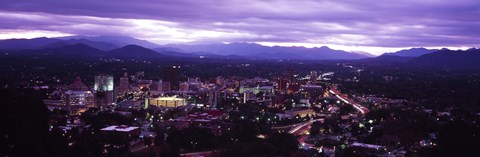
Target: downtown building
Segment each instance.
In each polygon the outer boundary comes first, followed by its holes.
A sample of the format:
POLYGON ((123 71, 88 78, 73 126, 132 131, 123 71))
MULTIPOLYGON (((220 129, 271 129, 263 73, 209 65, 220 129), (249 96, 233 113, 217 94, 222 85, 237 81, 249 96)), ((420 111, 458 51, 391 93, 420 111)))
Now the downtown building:
POLYGON ((95 76, 94 85, 95 105, 100 108, 112 105, 114 105, 116 101, 116 96, 114 93, 114 83, 113 81, 114 79, 112 75, 105 75, 101 74, 103 75, 97 75, 95 76))
POLYGON ((95 106, 94 95, 84 83, 82 82, 80 77, 77 77, 72 84, 71 84, 67 87, 67 91, 63 92, 61 98, 61 104, 60 108, 65 110, 69 112, 71 114, 77 114, 86 110, 87 108, 95 106))
POLYGON ((128 74, 127 75, 126 71, 122 77, 120 77, 119 84, 116 88, 115 90, 117 94, 122 95, 131 91, 131 87, 130 86, 128 74))
POLYGON ((187 105, 186 100, 185 98, 179 98, 174 96, 172 97, 160 96, 162 97, 151 98, 150 97, 146 103, 150 104, 148 105, 153 105, 159 107, 175 108, 178 107, 187 105))
POLYGON ((160 80, 158 81, 153 83, 153 84, 150 89, 150 90, 153 96, 154 95, 160 95, 171 91, 171 87, 170 82, 166 82, 162 80, 160 80))

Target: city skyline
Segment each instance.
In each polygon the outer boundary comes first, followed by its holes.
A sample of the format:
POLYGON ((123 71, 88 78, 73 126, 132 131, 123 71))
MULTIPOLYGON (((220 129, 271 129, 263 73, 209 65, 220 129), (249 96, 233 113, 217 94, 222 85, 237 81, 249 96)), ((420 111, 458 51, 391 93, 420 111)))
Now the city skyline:
POLYGON ((158 44, 181 43, 193 43, 198 44, 243 42, 256 43, 268 46, 294 46, 317 47, 324 46, 347 51, 363 51, 378 55, 387 52, 392 52, 413 47, 464 49, 472 47, 479 47, 478 37, 480 36, 478 17, 480 16, 480 2, 471 0, 463 0, 452 2, 446 2, 434 0, 422 1, 397 1, 389 3, 381 3, 370 1, 364 1, 360 2, 348 0, 340 1, 302 1, 298 2, 280 1, 203 1, 199 2, 187 1, 146 1, 138 2, 86 1, 48 1, 40 3, 32 1, 19 2, 6 0, 0 6, 0 20, 4 21, 0 27, 0 39, 19 38, 52 37, 75 35, 116 35, 129 36, 150 41, 158 44))

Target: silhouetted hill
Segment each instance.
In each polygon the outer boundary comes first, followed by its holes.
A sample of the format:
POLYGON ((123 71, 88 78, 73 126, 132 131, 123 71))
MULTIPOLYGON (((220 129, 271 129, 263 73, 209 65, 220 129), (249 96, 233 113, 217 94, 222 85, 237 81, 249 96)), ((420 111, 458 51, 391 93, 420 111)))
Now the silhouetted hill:
POLYGON ((372 57, 376 57, 379 55, 374 55, 370 53, 362 51, 355 51, 351 53, 354 53, 366 56, 367 57, 374 58, 372 57))
POLYGON ((40 47, 40 49, 46 49, 53 48, 62 47, 70 45, 74 45, 69 43, 68 43, 65 41, 59 41, 57 42, 45 45, 40 47))
POLYGON ((109 56, 116 57, 130 57, 143 58, 160 57, 165 56, 153 50, 149 49, 136 45, 128 45, 123 47, 122 47, 108 52, 109 56))
POLYGON ((96 49, 84 44, 72 44, 74 45, 69 45, 58 47, 53 48, 35 49, 10 50, 6 51, 8 52, 10 56, 22 56, 27 58, 36 57, 44 58, 45 57, 52 57, 56 58, 56 57, 73 59, 80 58, 97 58, 107 55, 104 51, 96 49))
POLYGON ((85 39, 71 39, 69 40, 65 40, 63 41, 69 44, 80 44, 78 43, 84 44, 97 49, 105 51, 109 51, 121 47, 114 44, 106 42, 96 41, 92 41, 85 39))
POLYGON ((408 64, 413 64, 419 66, 438 69, 438 68, 442 69, 463 70, 480 69, 480 49, 470 49, 465 51, 461 50, 454 51, 454 50, 443 49, 432 53, 428 54, 412 59, 408 64))
POLYGON ((377 57, 372 58, 368 58, 356 60, 349 60, 344 62, 352 63, 361 64, 361 65, 374 66, 378 68, 388 68, 401 66, 404 67, 409 65, 407 63, 415 57, 405 57, 389 55, 382 55, 377 57))
POLYGON ((412 48, 410 49, 397 51, 397 52, 386 53, 381 56, 389 55, 392 56, 411 57, 416 57, 431 53, 432 53, 439 50, 435 49, 432 49, 420 48, 412 48))
POLYGON ((107 36, 103 35, 99 36, 83 36, 79 35, 81 36, 70 36, 57 38, 60 39, 66 40, 75 39, 84 39, 92 41, 110 43, 121 47, 129 45, 137 45, 148 48, 156 48, 161 46, 146 40, 142 40, 127 36, 107 36))
POLYGON ((244 55, 246 56, 261 52, 267 52, 267 47, 262 46, 257 44, 245 43, 232 43, 230 44, 211 44, 195 45, 191 45, 175 44, 165 45, 165 47, 168 47, 180 49, 186 52, 198 54, 205 54, 226 55, 244 55))
POLYGON ((70 56, 74 57, 81 56, 87 57, 85 56, 91 57, 95 57, 104 56, 105 54, 105 52, 89 46, 85 44, 75 44, 73 45, 69 45, 61 47, 44 49, 41 50, 37 52, 39 52, 46 55, 53 55, 60 56, 58 55, 65 56, 70 56))
MULTIPOLYGON (((129 45, 137 45, 145 48, 155 48, 156 51, 167 56, 186 57, 191 57, 195 58, 201 56, 211 58, 234 58, 265 59, 283 59, 306 60, 347 60, 369 58, 369 56, 356 53, 351 53, 339 50, 334 50, 324 46, 315 48, 295 47, 284 47, 276 46, 272 47, 249 43, 214 44, 202 45, 188 45, 174 44, 163 47, 145 40, 141 40, 130 37, 122 36, 68 36, 70 37, 48 38, 22 39, 12 39, 0 41, 0 49, 9 50, 32 49, 45 49, 63 47, 76 44, 84 44, 99 50, 108 51, 116 49, 120 46, 124 46, 123 52, 118 52, 120 56, 127 57, 131 51, 137 51, 154 55, 151 51, 139 48, 134 49, 129 45), (130 52, 124 52, 128 50, 130 52)), ((136 54, 136 57, 149 55, 136 54)))
POLYGON ((360 59, 359 61, 366 62, 406 62, 415 58, 416 57, 406 57, 390 55, 383 55, 373 58, 360 59))
POLYGON ((62 40, 54 38, 35 38, 33 39, 15 39, 1 40, 0 43, 0 49, 7 50, 12 50, 35 49, 44 49, 62 47, 70 45, 80 44, 84 44, 94 48, 106 51, 114 49, 120 47, 111 43, 103 42, 92 41, 85 39, 74 39, 62 40))
POLYGON ((183 50, 183 51, 195 54, 208 54, 221 55, 226 56, 231 55, 254 58, 261 59, 286 59, 309 60, 332 60, 351 59, 355 59, 368 58, 368 56, 363 55, 355 53, 351 53, 344 51, 338 50, 334 50, 324 46, 315 48, 295 47, 286 47, 276 46, 270 47, 257 44, 249 43, 232 43, 230 44, 222 44, 200 45, 183 45, 177 44, 173 45, 166 45, 166 46, 175 48, 183 50))
POLYGON ((46 45, 55 43, 60 41, 62 40, 57 39, 42 37, 43 38, 24 39, 14 39, 0 40, 0 49, 7 50, 11 50, 30 49, 37 49, 41 48, 46 45))

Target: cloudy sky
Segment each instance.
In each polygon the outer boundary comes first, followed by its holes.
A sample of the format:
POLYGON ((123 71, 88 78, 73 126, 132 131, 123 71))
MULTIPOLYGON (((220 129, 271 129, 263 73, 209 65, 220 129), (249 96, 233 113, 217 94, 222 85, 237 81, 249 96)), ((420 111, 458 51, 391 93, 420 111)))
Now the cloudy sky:
POLYGON ((41 0, 0 0, 0 39, 15 38, 31 38, 44 36, 49 37, 72 35, 124 35, 148 40, 159 44, 189 42, 197 43, 240 42, 251 42, 267 45, 296 46, 304 46, 308 47, 323 46, 350 51, 365 51, 376 54, 412 47, 428 47, 435 48, 442 47, 457 48, 480 47, 480 0, 474 0, 41 0))

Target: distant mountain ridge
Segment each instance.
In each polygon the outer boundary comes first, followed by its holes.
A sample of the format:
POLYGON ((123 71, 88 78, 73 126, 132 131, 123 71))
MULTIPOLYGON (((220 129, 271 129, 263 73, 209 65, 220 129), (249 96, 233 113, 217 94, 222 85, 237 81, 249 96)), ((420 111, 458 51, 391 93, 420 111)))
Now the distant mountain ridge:
POLYGON ((378 57, 372 58, 367 54, 353 53, 340 50, 334 50, 325 46, 312 48, 298 47, 286 47, 276 46, 270 47, 252 43, 209 44, 197 45, 185 45, 179 44, 159 45, 130 37, 106 36, 70 36, 72 37, 52 38, 14 39, 0 40, 0 50, 5 50, 26 54, 34 52, 38 54, 48 55, 69 56, 109 57, 130 58, 153 58, 162 57, 197 58, 211 58, 222 59, 226 58, 247 59, 271 59, 280 60, 284 59, 299 60, 356 60, 361 59, 368 62, 388 63, 395 62, 436 68, 441 67, 469 68, 468 63, 475 68, 480 60, 478 56, 478 49, 470 49, 466 51, 454 51, 446 49, 439 50, 422 48, 413 48, 390 53, 386 53, 378 57), (150 48, 141 45, 133 44, 127 44, 124 42, 132 42, 154 47, 150 48))
POLYGON ((350 60, 364 64, 384 66, 404 66, 416 69, 425 68, 443 70, 480 70, 480 49, 458 50, 440 49, 442 50, 430 50, 423 48, 415 48, 386 54, 373 58, 369 58, 364 55, 331 49, 327 47, 310 48, 298 47, 284 47, 276 46, 270 47, 257 44, 245 43, 220 44, 206 45, 166 45, 169 47, 159 47, 151 49, 138 45, 129 44, 121 47, 114 44, 102 41, 91 41, 87 39, 66 39, 37 38, 33 39, 16 39, 0 40, 0 49, 5 54, 11 55, 30 56, 39 58, 52 57, 58 57, 66 59, 87 58, 95 59, 102 58, 110 58, 131 59, 135 58, 144 59, 157 59, 161 58, 170 59, 199 59, 203 58, 218 59, 277 59, 281 60, 285 59, 298 60, 350 60))
POLYGON ((33 49, 38 49, 51 48, 67 46, 68 45, 83 44, 102 50, 111 50, 119 47, 121 47, 110 43, 98 41, 92 41, 84 39, 68 39, 64 40, 53 38, 49 38, 41 37, 43 38, 23 39, 14 39, 0 40, 0 49, 9 50, 33 49))
POLYGON ((432 53, 439 50, 438 49, 434 49, 418 48, 410 48, 412 49, 401 50, 396 52, 384 53, 383 55, 397 56, 406 57, 416 57, 431 53, 432 53))
POLYGON ((77 44, 84 44, 103 51, 109 51, 131 45, 137 45, 146 48, 152 49, 157 52, 166 55, 181 57, 201 57, 199 56, 214 58, 235 58, 235 57, 247 59, 283 59, 306 60, 346 60, 368 58, 371 56, 356 53, 352 53, 340 50, 334 50, 327 47, 326 46, 314 48, 296 47, 284 47, 276 46, 270 47, 252 43, 211 44, 207 45, 183 45, 179 44, 159 45, 143 40, 136 39, 131 37, 119 36, 67 36, 69 37, 51 38, 17 39, 0 40, 0 49, 8 50, 31 49, 41 49, 61 47, 77 44))
POLYGON ((105 54, 105 52, 101 50, 91 47, 85 44, 80 43, 78 44, 68 45, 61 47, 52 48, 42 49, 44 50, 39 52, 45 52, 51 55, 55 55, 70 56, 76 57, 77 56, 104 56, 105 54))
POLYGON ((112 50, 121 47, 107 42, 96 41, 92 41, 85 39, 69 39, 67 40, 63 40, 47 45, 46 45, 41 48, 51 48, 64 46, 76 44, 80 44, 79 43, 87 45, 101 50, 106 51, 112 50))
POLYGON ((180 49, 190 53, 206 53, 218 55, 235 55, 254 58, 267 59, 288 59, 311 60, 330 60, 353 59, 357 59, 368 58, 370 57, 365 55, 354 53, 352 53, 340 50, 334 50, 329 48, 325 46, 313 48, 297 47, 284 47, 276 46, 270 47, 252 43, 232 43, 230 44, 221 44, 199 45, 189 45, 173 44, 165 45, 166 47, 170 47, 180 49))
POLYGON ((393 65, 398 66, 409 67, 413 69, 421 69, 448 70, 463 71, 480 70, 480 49, 473 48, 466 50, 450 50, 445 48, 440 50, 429 53, 416 57, 407 57, 392 55, 382 55, 378 57, 358 60, 352 61, 368 65, 375 65, 386 66, 393 65))
POLYGON ((0 49, 9 50, 31 49, 35 49, 42 48, 43 46, 51 44, 62 41, 63 40, 51 38, 41 37, 42 38, 24 39, 12 39, 0 40, 0 49))
POLYGON ((119 58, 124 59, 139 58, 144 59, 167 58, 172 56, 166 56, 150 49, 145 48, 137 45, 129 45, 109 51, 105 51, 97 49, 85 44, 80 43, 78 44, 74 44, 51 48, 35 49, 12 50, 8 51, 13 55, 31 55, 43 57, 50 57, 73 58, 119 58))
POLYGON ((449 69, 463 70, 472 69, 480 69, 480 49, 471 48, 467 50, 454 50, 444 49, 437 51, 433 53, 426 54, 412 59, 410 62, 411 63, 419 66, 432 68, 449 69))
POLYGON ((131 37, 125 36, 108 36, 104 35, 98 36, 85 36, 81 35, 79 36, 74 36, 60 37, 56 39, 60 39, 64 40, 75 39, 82 39, 99 42, 104 42, 113 44, 118 46, 119 47, 123 47, 129 45, 137 45, 148 48, 154 48, 161 47, 160 45, 150 42, 146 40, 142 40, 131 37))
POLYGON ((136 45, 128 45, 123 47, 109 51, 108 54, 109 56, 116 57, 126 58, 131 57, 144 58, 155 57, 159 57, 163 56, 163 55, 153 50, 136 45))
POLYGON ((7 51, 9 52, 13 55, 30 55, 34 56, 53 57, 62 57, 75 58, 82 57, 80 58, 89 57, 93 57, 97 58, 100 57, 105 56, 105 51, 100 50, 81 43, 80 44, 76 44, 57 47, 52 48, 34 49, 11 50, 7 51))

